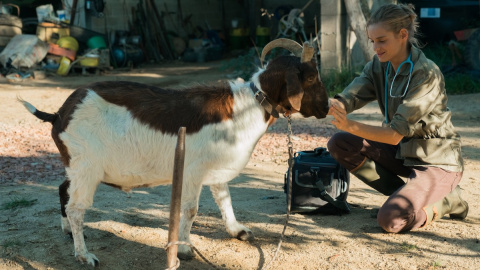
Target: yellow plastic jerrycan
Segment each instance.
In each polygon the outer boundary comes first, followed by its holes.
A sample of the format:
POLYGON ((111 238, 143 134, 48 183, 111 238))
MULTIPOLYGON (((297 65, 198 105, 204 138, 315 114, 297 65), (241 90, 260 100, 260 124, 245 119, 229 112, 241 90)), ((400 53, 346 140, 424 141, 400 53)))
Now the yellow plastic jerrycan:
POLYGON ((68 74, 69 70, 69 65, 70 67, 71 60, 66 57, 62 57, 60 61, 59 68, 57 70, 57 74, 60 75, 64 76, 68 74))

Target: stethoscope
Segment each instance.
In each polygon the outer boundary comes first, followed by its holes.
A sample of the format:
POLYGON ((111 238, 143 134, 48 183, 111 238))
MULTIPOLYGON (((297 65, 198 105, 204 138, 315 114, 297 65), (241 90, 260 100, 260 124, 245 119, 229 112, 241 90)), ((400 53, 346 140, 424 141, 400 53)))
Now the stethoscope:
POLYGON ((387 92, 388 86, 388 78, 390 63, 390 61, 388 62, 385 77, 385 108, 385 118, 384 125, 388 125, 388 109, 387 111, 388 103, 388 96, 392 97, 393 98, 401 98, 405 96, 409 86, 413 70, 414 63, 412 62, 411 57, 411 53, 410 53, 408 58, 400 64, 393 78, 390 89, 389 93, 387 92), (403 64, 406 64, 404 63, 410 64, 410 69, 408 81, 404 91, 402 95, 398 96, 396 96, 392 95, 392 91, 395 80, 403 64))

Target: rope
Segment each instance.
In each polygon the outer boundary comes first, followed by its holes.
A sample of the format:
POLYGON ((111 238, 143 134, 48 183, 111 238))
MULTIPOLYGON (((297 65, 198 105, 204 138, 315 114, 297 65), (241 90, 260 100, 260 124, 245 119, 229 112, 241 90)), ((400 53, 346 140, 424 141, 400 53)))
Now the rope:
MULTIPOLYGON (((174 245, 186 245, 190 247, 207 263, 215 269, 221 270, 219 268, 209 261, 195 246, 188 242, 180 241, 176 241, 174 242, 170 242, 163 248, 166 250, 170 247, 174 245)), ((175 270, 179 268, 180 266, 180 261, 177 257, 177 261, 175 266, 168 268, 164 269, 167 270, 175 270)))
POLYGON ((283 114, 287 120, 287 125, 288 129, 287 133, 288 141, 288 145, 287 143, 289 156, 288 163, 289 166, 288 171, 288 177, 287 181, 288 185, 287 190, 288 188, 287 201, 287 212, 285 221, 283 229, 276 249, 274 255, 267 265, 261 269, 265 270, 268 269, 273 262, 276 258, 281 247, 287 226, 291 210, 291 203, 292 181, 292 169, 294 161, 293 144, 291 140, 292 135, 291 122, 291 118, 290 114, 283 114))

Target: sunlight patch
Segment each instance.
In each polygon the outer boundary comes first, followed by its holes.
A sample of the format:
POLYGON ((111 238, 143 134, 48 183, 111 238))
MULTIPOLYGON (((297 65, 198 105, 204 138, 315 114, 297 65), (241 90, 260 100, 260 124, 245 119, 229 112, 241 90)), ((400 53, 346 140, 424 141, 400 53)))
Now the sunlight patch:
POLYGON ((127 77, 144 77, 157 78, 161 78, 165 77, 164 75, 152 73, 130 73, 126 74, 122 74, 122 76, 127 77))

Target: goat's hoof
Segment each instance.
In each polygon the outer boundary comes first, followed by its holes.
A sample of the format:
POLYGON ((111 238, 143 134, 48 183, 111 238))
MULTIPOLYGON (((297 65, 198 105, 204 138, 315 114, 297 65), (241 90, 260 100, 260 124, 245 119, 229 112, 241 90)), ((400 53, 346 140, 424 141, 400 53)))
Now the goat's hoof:
POLYGON ((99 260, 94 254, 90 253, 87 253, 83 255, 76 255, 76 259, 83 263, 87 263, 87 264, 95 267, 99 266, 99 260))
POLYGON ((195 255, 191 247, 184 245, 180 245, 178 246, 177 257, 181 260, 190 260, 194 258, 195 256, 195 255))
POLYGON ((241 231, 237 234, 236 238, 243 241, 250 241, 254 239, 254 237, 253 232, 247 229, 241 231))
POLYGON ((238 223, 227 226, 227 231, 231 237, 236 238, 243 241, 249 241, 254 239, 254 236, 252 231, 248 228, 239 223, 238 223))

